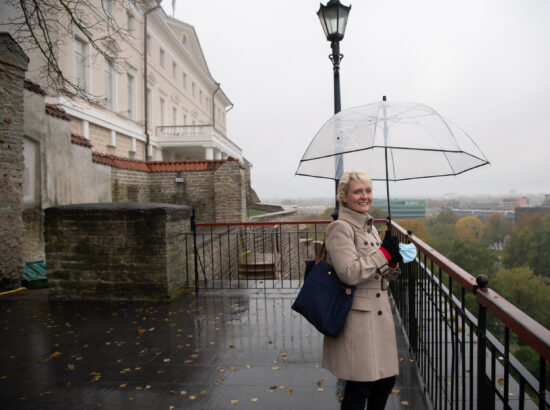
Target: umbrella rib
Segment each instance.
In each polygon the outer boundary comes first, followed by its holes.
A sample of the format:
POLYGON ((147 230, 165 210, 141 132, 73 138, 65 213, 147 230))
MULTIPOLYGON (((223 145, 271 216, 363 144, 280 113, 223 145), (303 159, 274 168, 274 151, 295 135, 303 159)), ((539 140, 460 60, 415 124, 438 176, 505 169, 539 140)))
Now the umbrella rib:
MULTIPOLYGON (((334 156, 356 152, 363 151, 380 148, 385 148, 399 150, 408 150, 437 152, 458 153, 463 153, 471 156, 481 160, 481 159, 477 157, 462 150, 449 150, 439 149, 425 148, 403 147, 397 146, 395 147, 391 146, 375 145, 369 147, 339 152, 305 159, 303 158, 299 161, 303 162, 332 157, 334 156)), ((482 160, 486 161, 485 159, 482 160)))

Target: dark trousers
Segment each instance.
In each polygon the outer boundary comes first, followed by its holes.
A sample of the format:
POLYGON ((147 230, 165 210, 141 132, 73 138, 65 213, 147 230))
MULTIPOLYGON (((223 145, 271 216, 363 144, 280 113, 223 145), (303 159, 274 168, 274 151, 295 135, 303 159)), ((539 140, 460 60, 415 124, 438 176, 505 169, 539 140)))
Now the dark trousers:
POLYGON ((396 381, 396 376, 391 377, 369 382, 347 381, 344 391, 344 396, 341 405, 341 410, 365 410, 365 401, 367 404, 367 410, 384 410, 388 398, 396 381))

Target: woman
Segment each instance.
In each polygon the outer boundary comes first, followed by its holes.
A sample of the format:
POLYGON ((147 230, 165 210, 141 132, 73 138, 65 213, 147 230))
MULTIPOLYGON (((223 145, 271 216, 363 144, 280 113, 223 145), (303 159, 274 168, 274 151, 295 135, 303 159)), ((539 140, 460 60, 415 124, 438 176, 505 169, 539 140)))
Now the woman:
POLYGON ((339 183, 337 193, 341 205, 338 219, 328 226, 325 237, 325 244, 332 264, 342 282, 356 287, 353 303, 341 333, 337 338, 324 336, 322 366, 340 378, 347 381, 341 406, 343 410, 354 409, 363 410, 367 400, 368 410, 383 410, 399 369, 394 323, 387 288, 387 280, 395 279, 399 273, 397 262, 401 261, 397 238, 387 234, 382 242, 373 223, 373 218, 367 213, 371 207, 373 198, 371 179, 362 172, 345 172, 339 183))

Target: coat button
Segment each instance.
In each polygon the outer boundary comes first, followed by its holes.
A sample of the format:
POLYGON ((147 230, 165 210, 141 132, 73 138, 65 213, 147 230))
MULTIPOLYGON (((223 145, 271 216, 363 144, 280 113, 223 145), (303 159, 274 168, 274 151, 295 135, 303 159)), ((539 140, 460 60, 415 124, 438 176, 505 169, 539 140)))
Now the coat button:
POLYGON ((371 242, 371 246, 374 246, 374 244, 375 243, 371 242))
POLYGON ((376 242, 376 245, 379 246, 380 246, 379 242, 376 242))
POLYGON ((378 315, 382 315, 382 311, 378 311, 378 315))
POLYGON ((366 241, 363 243, 368 246, 370 244, 366 241))
POLYGON ((370 228, 369 230, 368 228, 367 233, 369 233, 370 235, 371 231, 370 228))
POLYGON ((378 293, 377 292, 376 297, 380 297, 381 295, 382 294, 378 293))
POLYGON ((375 275, 375 278, 373 279, 377 280, 381 277, 379 275, 375 275))

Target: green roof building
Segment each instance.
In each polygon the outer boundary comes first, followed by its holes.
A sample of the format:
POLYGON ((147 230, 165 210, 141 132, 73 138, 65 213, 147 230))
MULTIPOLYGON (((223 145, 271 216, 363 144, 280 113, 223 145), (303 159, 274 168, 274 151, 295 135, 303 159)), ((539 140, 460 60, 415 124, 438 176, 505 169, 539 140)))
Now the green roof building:
MULTIPOLYGON (((393 199, 390 201, 391 209, 391 215, 393 220, 404 219, 425 218, 426 214, 426 201, 423 199, 393 199)), ((387 212, 387 199, 374 199, 373 204, 374 207, 378 207, 387 212)))

